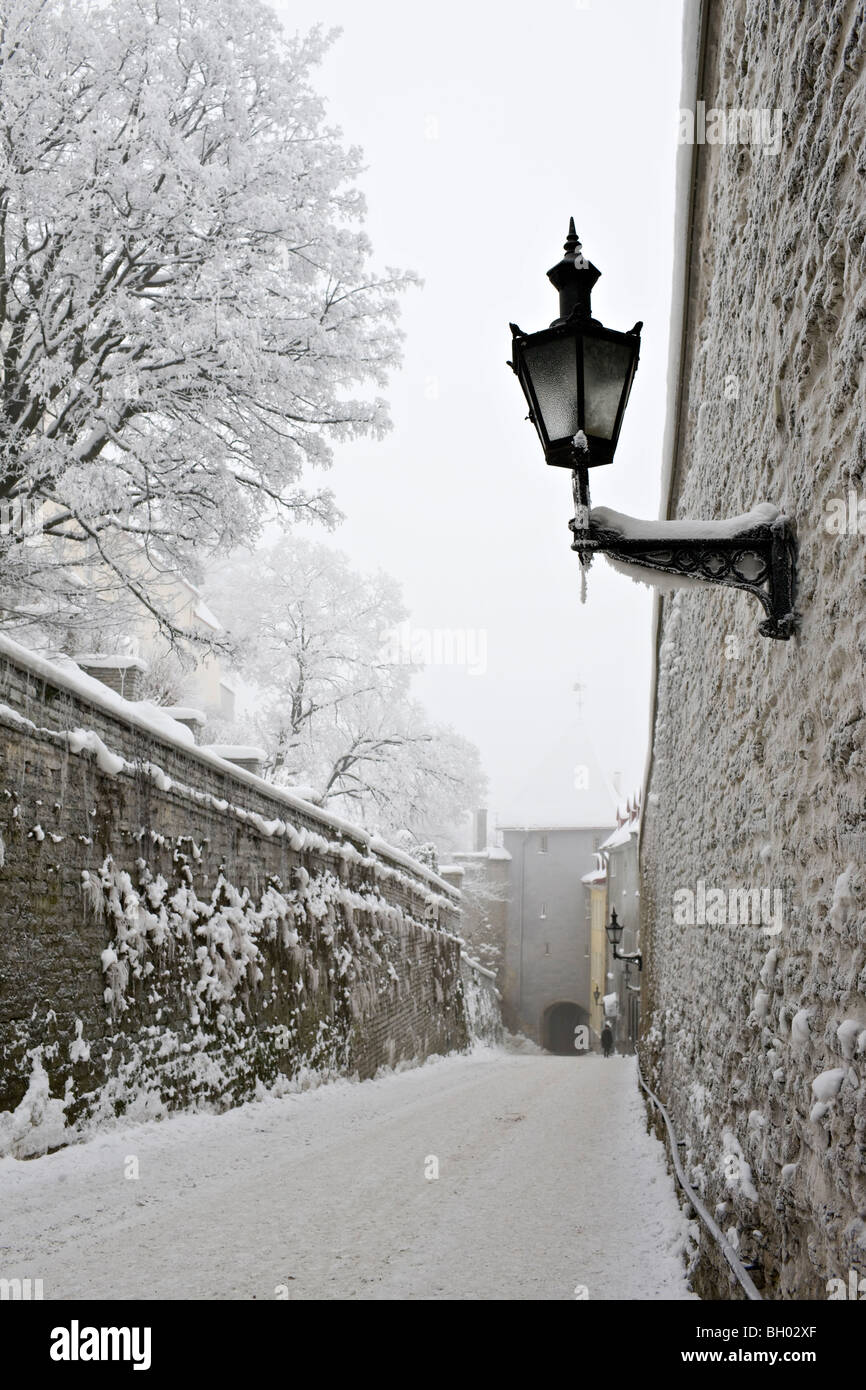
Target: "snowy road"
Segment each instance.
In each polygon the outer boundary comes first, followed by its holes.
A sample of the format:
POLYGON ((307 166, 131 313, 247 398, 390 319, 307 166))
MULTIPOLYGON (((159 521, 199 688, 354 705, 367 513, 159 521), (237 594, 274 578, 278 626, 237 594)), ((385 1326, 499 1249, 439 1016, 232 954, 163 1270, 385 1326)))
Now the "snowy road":
POLYGON ((483 1050, 362 1084, 341 1083, 222 1114, 186 1116, 110 1134, 32 1162, 0 1161, 0 1276, 42 1278, 45 1298, 272 1299, 574 1299, 576 1286, 586 1286, 589 1299, 689 1299, 679 1250, 686 1231, 659 1143, 646 1134, 632 1059, 564 1058, 483 1050))

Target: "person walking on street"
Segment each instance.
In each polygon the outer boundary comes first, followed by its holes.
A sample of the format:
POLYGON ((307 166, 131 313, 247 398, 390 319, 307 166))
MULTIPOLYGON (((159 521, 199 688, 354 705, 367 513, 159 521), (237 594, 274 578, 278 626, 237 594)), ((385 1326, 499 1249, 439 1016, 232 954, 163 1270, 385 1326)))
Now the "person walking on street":
POLYGON ((604 1026, 601 1033, 601 1041, 603 1049, 603 1054, 605 1058, 610 1057, 613 1047, 613 1035, 609 1023, 605 1022, 604 1026))

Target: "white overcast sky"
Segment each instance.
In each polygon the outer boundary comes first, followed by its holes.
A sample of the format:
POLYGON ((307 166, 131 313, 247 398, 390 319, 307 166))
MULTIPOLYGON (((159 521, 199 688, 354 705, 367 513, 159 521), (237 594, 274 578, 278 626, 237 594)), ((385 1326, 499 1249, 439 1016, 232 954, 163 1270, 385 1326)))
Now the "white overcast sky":
POLYGON ((590 572, 587 606, 579 604, 579 563, 569 547, 570 474, 546 466, 515 378, 505 365, 510 352, 509 319, 534 332, 557 316, 557 299, 545 273, 560 258, 569 216, 574 215, 585 253, 603 273, 593 295, 593 314, 618 330, 644 320, 642 356, 614 465, 592 472, 592 500, 640 516, 658 515, 672 260, 674 174, 680 66, 681 0, 543 0, 506 4, 483 0, 441 0, 424 7, 388 0, 271 0, 290 32, 320 23, 343 31, 315 78, 331 119, 365 154, 364 190, 375 265, 413 268, 426 283, 404 297, 405 362, 388 391, 395 428, 384 442, 360 442, 340 448, 330 480, 346 520, 332 540, 360 568, 382 568, 401 582, 415 628, 463 630, 486 642, 486 670, 431 665, 418 680, 417 693, 431 712, 477 742, 491 783, 489 805, 501 823, 585 820, 590 799, 573 789, 572 764, 594 763, 585 746, 588 729, 606 775, 621 772, 624 792, 640 784, 646 748, 649 695, 651 596, 597 558, 590 572), (584 684, 584 730, 575 724, 577 681, 584 684))

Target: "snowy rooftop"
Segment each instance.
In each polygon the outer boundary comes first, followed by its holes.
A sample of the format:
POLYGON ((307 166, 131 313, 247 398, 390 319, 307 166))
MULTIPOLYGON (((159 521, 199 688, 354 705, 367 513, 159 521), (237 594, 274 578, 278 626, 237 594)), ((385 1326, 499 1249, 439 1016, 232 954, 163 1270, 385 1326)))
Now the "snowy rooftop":
POLYGON ((631 838, 639 834, 640 826, 640 819, 635 819, 621 826, 612 833, 599 847, 603 850, 616 848, 628 843, 631 838))
POLYGON ((585 884, 590 885, 598 883, 602 883, 606 880, 607 874, 606 869, 596 869, 582 876, 581 881, 585 884))
POLYGON ((206 625, 216 630, 222 630, 222 625, 219 620, 213 613, 211 609, 205 604, 203 600, 199 600, 195 605, 193 611, 195 616, 206 625))
MULTIPOLYGON (((90 653, 77 656, 77 664, 94 669, 120 670, 135 669, 144 672, 148 669, 147 663, 140 658, 128 655, 118 654, 90 653)), ((63 654, 55 653, 47 653, 48 658, 56 661, 63 654)))
POLYGON ((500 824, 497 828, 504 833, 511 833, 586 832, 590 831, 603 832, 608 830, 610 821, 594 820, 585 822, 579 821, 564 821, 560 822, 546 821, 537 822, 500 824))
POLYGON ((512 857, 509 851, 498 847, 487 847, 486 849, 473 851, 461 851, 455 857, 459 859, 478 859, 501 860, 511 861, 512 857))
POLYGON ((186 721, 194 723, 198 725, 203 725, 207 722, 207 718, 204 712, 194 707, 178 705, 179 706, 166 706, 162 707, 167 715, 177 721, 186 721))
POLYGON ((616 807, 620 797, 607 775, 604 764, 596 753, 592 731, 579 713, 575 712, 566 725, 552 734, 546 747, 514 776, 514 780, 497 806, 497 828, 546 830, 563 829, 593 829, 607 833, 616 822, 616 807), (580 769, 582 777, 575 776, 580 769))

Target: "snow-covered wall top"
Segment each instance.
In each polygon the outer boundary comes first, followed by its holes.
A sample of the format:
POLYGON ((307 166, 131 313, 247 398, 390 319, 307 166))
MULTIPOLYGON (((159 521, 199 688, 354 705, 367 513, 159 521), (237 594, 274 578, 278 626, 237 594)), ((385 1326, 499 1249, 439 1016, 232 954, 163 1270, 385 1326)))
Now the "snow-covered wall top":
MULTIPOLYGON (((96 679, 87 675, 69 658, 49 660, 25 648, 0 632, 0 657, 27 675, 65 692, 85 708, 78 723, 87 727, 87 708, 105 713, 145 735, 154 742, 153 761, 159 762, 159 745, 180 751, 193 769, 197 763, 204 769, 216 770, 273 801, 275 807, 288 807, 321 826, 326 831, 344 837, 434 885, 437 891, 459 902, 459 891, 424 865, 365 830, 308 802, 290 791, 276 787, 254 774, 195 744, 193 734, 167 712, 148 702, 127 701, 96 679)), ((33 719, 32 703, 28 701, 27 715, 37 724, 44 722, 50 727, 56 727, 51 714, 52 705, 43 702, 45 719, 33 719)))

